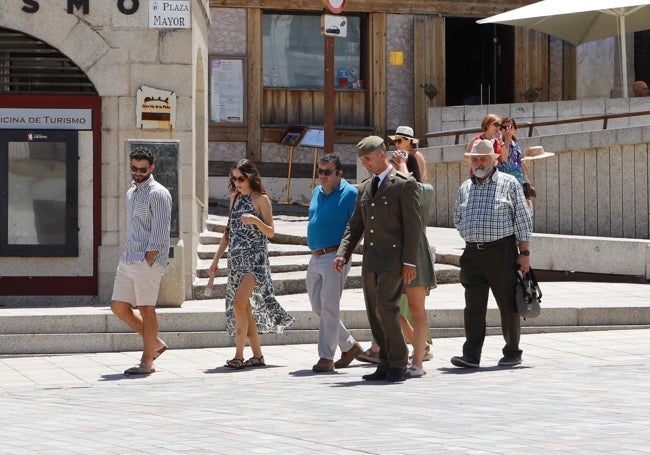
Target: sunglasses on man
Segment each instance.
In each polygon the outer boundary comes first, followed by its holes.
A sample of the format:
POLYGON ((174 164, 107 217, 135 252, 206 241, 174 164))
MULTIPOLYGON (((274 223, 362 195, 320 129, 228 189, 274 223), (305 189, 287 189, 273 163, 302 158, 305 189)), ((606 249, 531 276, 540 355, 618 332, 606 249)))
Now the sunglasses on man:
POLYGON ((150 167, 137 167, 132 165, 131 164, 130 169, 133 173, 139 173, 143 174, 147 173, 150 169, 150 167))
POLYGON ((319 174, 317 175, 322 175, 329 176, 333 173, 339 172, 337 171, 339 170, 326 169, 318 168, 317 173, 319 174))

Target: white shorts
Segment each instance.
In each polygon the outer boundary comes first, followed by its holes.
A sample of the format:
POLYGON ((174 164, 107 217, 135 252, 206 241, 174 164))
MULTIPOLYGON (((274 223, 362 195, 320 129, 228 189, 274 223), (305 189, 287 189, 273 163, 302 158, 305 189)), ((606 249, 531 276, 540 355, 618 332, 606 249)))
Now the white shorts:
POLYGON ((133 307, 148 306, 155 306, 157 301, 161 279, 165 272, 165 267, 157 263, 150 267, 144 259, 143 261, 132 263, 127 263, 120 261, 116 273, 113 290, 112 301, 118 301, 130 303, 133 307))

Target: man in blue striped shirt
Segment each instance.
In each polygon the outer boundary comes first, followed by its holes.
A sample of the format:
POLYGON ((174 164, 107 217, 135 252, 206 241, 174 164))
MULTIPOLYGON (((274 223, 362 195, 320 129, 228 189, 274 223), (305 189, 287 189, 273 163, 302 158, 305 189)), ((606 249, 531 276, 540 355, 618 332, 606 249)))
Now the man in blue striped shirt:
POLYGON ((532 236, 532 223, 521 185, 514 176, 497 171, 495 164, 498 156, 489 140, 476 140, 470 152, 464 153, 471 158, 472 176, 460 186, 454 208, 454 223, 461 236, 467 243, 460 261, 460 278, 465 291, 464 321, 466 340, 463 346, 463 355, 451 358, 452 365, 467 368, 478 368, 486 330, 486 314, 490 288, 500 311, 502 331, 506 344, 502 351, 504 357, 498 362, 498 366, 512 366, 522 363, 522 352, 519 348, 521 328, 519 315, 515 309, 514 291, 516 268, 525 273, 529 270, 529 242, 532 236))
POLYGON ((169 254, 172 199, 168 190, 154 179, 152 174, 155 169, 153 153, 145 147, 137 147, 130 153, 130 168, 133 178, 131 187, 126 193, 127 223, 127 237, 116 273, 111 306, 113 313, 143 337, 143 352, 140 364, 126 370, 125 375, 150 374, 155 372, 154 360, 166 350, 167 346, 159 336, 159 326, 155 309, 160 283, 166 269, 169 254), (134 308, 138 308, 139 312, 135 313, 134 308))

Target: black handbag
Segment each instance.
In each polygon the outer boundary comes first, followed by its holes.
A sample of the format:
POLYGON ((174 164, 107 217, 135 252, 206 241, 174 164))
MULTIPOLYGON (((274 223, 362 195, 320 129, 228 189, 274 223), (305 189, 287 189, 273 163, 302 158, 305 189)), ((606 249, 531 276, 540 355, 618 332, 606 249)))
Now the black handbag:
POLYGON ((524 274, 519 271, 514 272, 517 278, 515 286, 515 294, 516 312, 523 318, 535 318, 541 314, 541 304, 542 292, 536 279, 532 267, 528 272, 524 274))
POLYGON ((536 196, 536 191, 534 186, 530 183, 529 182, 525 182, 523 186, 523 189, 526 200, 527 199, 535 198, 536 196))
POLYGON ((530 180, 526 166, 522 162, 522 167, 521 165, 524 180, 523 189, 524 194, 526 199, 536 198, 536 192, 535 188, 530 181, 530 180))

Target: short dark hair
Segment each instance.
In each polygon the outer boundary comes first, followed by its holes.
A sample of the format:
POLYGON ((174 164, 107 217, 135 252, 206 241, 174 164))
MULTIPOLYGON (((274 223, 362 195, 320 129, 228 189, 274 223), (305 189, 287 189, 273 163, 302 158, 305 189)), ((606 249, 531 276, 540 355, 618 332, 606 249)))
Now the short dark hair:
POLYGON ((154 158, 153 154, 148 147, 142 146, 134 147, 130 154, 130 160, 147 160, 151 166, 154 162, 154 158))
POLYGON ((318 162, 325 163, 334 163, 336 171, 342 170, 342 165, 339 156, 333 153, 331 154, 322 155, 318 162))

